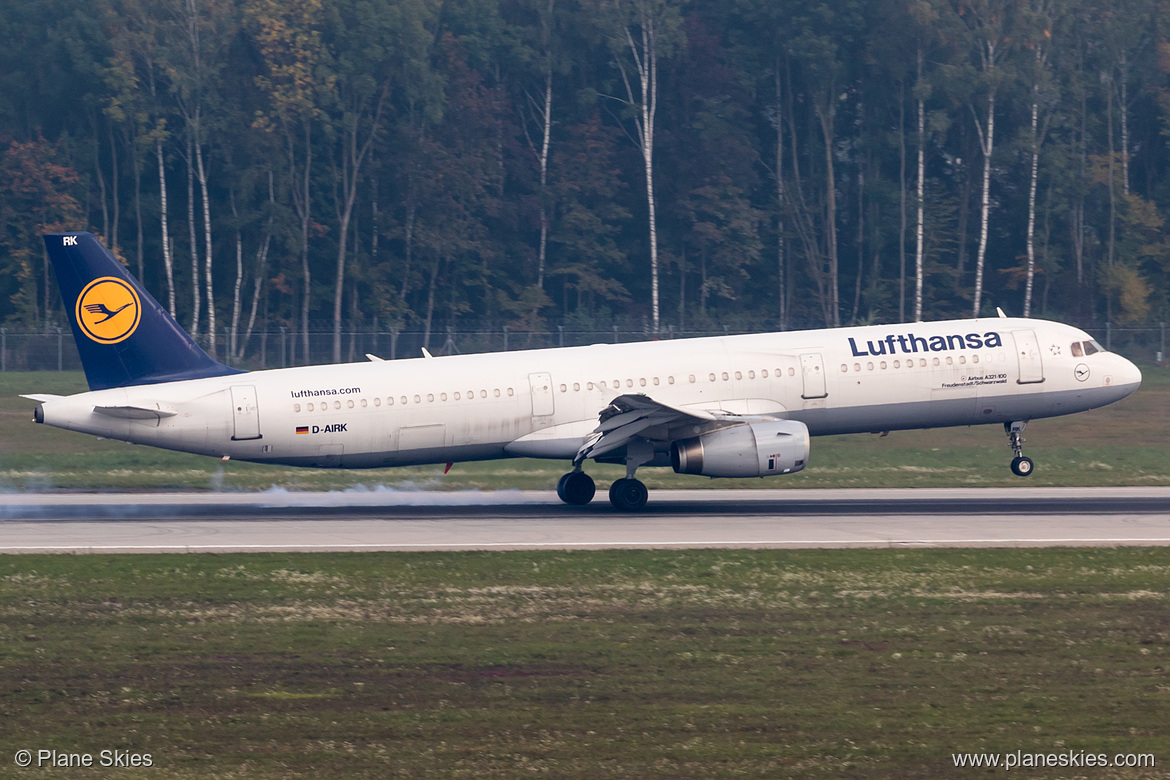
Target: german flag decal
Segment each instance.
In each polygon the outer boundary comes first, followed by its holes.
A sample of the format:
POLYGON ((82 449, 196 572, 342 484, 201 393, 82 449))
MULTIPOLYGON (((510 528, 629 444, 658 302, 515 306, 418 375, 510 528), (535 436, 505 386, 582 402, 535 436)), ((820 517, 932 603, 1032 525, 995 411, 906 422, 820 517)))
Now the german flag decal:
POLYGON ((296 434, 309 434, 309 426, 298 426, 296 429, 296 434))

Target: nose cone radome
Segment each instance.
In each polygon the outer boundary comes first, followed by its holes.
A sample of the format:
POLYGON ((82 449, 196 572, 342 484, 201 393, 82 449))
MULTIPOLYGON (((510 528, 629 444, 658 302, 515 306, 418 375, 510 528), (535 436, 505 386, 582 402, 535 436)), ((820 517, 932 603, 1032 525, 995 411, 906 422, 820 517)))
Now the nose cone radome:
POLYGON ((1141 370, 1132 362, 1120 356, 1117 356, 1117 365, 1113 371, 1113 384, 1118 390, 1123 391, 1122 397, 1128 396, 1138 389, 1142 380, 1141 370))

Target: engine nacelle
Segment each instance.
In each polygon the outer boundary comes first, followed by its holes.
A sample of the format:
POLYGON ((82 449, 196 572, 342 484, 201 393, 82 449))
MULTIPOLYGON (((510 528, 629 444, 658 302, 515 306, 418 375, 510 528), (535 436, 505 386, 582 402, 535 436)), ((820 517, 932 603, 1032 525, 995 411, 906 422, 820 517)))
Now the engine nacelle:
POLYGON ((760 477, 798 472, 804 468, 810 452, 810 439, 808 429, 802 422, 790 420, 745 424, 714 431, 694 438, 673 442, 671 449, 671 460, 674 471, 681 474, 693 474, 714 477, 760 477))

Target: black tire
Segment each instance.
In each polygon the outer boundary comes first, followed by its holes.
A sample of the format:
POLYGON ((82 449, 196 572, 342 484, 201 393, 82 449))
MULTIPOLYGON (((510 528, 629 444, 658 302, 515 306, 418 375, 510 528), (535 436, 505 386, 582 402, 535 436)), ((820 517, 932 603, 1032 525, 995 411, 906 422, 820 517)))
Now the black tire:
POLYGON ((648 491, 645 485, 640 480, 623 478, 614 482, 609 491, 609 497, 612 505, 616 508, 623 511, 637 511, 642 509, 646 506, 648 498, 648 491))
POLYGON ((1011 470, 1016 476, 1027 477, 1033 473, 1034 469, 1034 463, 1030 458, 1022 456, 1013 459, 1011 463, 1011 470))
POLYGON ((558 482, 557 489, 558 497, 566 504, 578 506, 588 504, 594 497, 596 490, 594 480, 582 471, 575 471, 563 475, 558 482))

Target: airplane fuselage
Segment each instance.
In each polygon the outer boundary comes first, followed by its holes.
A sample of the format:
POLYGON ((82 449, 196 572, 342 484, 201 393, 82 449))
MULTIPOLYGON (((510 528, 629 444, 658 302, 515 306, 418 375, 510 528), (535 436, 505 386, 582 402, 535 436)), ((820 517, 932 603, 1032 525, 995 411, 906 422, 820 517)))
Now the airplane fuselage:
MULTIPOLYGON (((796 420, 818 435, 1023 421, 1094 409, 1125 397, 1140 384, 1140 372, 1126 359, 1100 349, 1083 331, 1058 323, 1030 319, 992 318, 593 346, 280 369, 95 391, 44 401, 37 417, 49 425, 110 438, 230 459, 299 466, 365 468, 517 457, 572 459, 598 423, 598 413, 619 395, 640 394, 673 407, 724 413, 718 422, 691 425, 693 435, 730 424, 738 417, 796 420)), ((650 465, 668 465, 668 450, 660 447, 650 465)))

